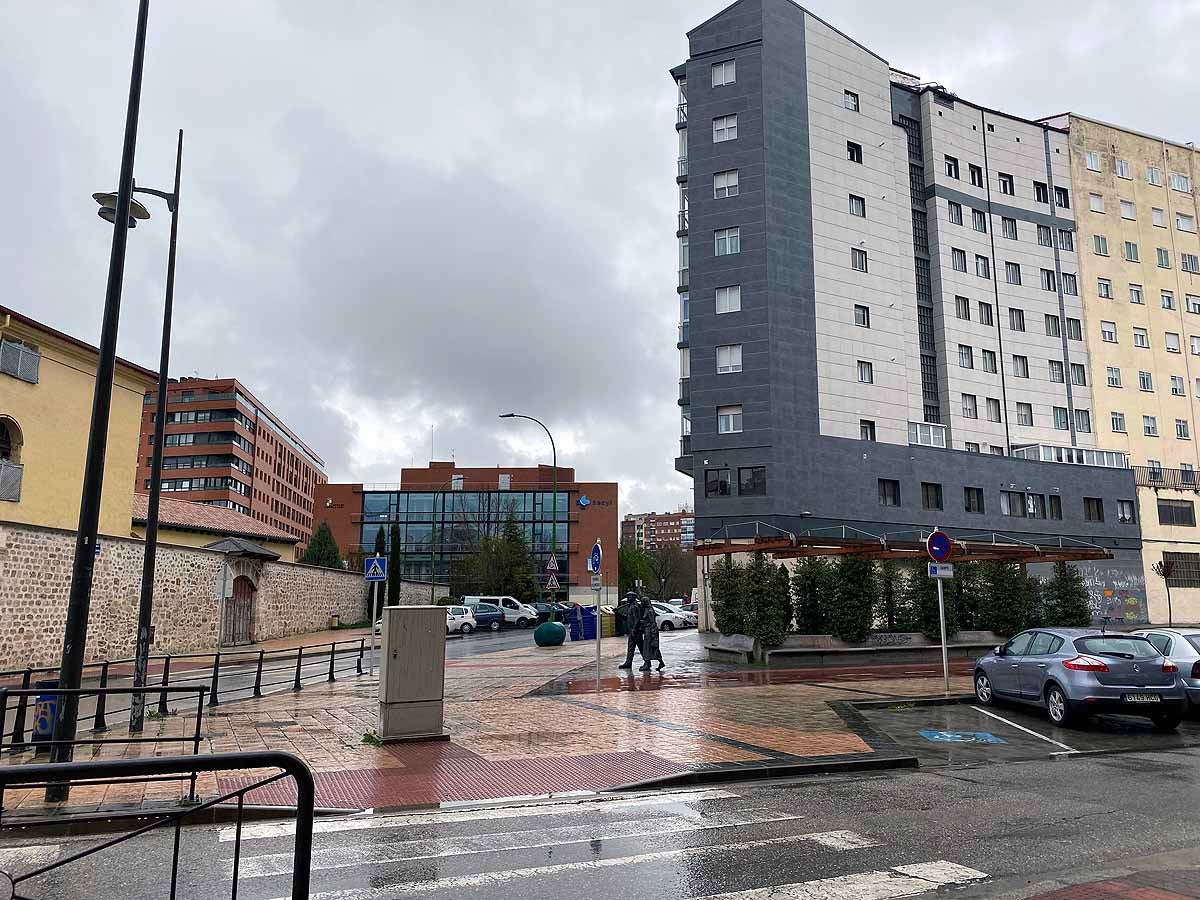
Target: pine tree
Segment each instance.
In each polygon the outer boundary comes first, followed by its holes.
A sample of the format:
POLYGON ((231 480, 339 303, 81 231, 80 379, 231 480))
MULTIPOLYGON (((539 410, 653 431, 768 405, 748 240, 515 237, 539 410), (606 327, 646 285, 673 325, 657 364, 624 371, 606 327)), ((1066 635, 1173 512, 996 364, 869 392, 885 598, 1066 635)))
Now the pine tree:
POLYGON ((322 521, 313 534, 301 561, 305 564, 335 569, 343 569, 341 554, 327 522, 322 521))
POLYGON ((971 631, 978 629, 978 609, 983 586, 978 563, 968 561, 955 564, 955 578, 946 586, 953 594, 958 630, 971 631))
POLYGON ((772 647, 782 644, 790 628, 792 619, 792 605, 790 593, 790 579, 786 566, 775 566, 761 553, 756 553, 744 571, 745 596, 751 625, 747 634, 758 639, 763 646, 772 647))
POLYGON ((982 588, 978 610, 979 627, 1006 636, 1015 634, 1029 626, 1033 620, 1033 600, 1027 578, 1018 565, 999 561, 989 561, 981 564, 980 569, 982 588))
POLYGON ((387 588, 386 593, 388 605, 398 605, 400 596, 400 574, 402 554, 402 541, 401 532, 398 524, 392 523, 389 532, 390 549, 389 554, 387 588))
POLYGON ((794 599, 794 616, 798 632, 802 634, 828 634, 827 612, 835 601, 836 587, 836 578, 832 567, 825 557, 807 557, 800 560, 792 576, 791 592, 794 599))
POLYGON ((903 594, 905 586, 903 574, 897 561, 890 559, 881 562, 878 567, 879 595, 879 609, 875 618, 886 632, 897 632, 897 624, 902 614, 903 594))
POLYGON ((1044 625, 1060 627, 1086 627, 1092 624, 1093 615, 1086 586, 1078 568, 1065 562, 1056 562, 1051 578, 1043 585, 1044 613, 1044 625))
POLYGON ((874 562, 851 555, 840 558, 835 568, 837 584, 836 600, 829 612, 829 628, 834 636, 848 643, 857 643, 862 641, 870 631, 873 623, 873 613, 878 603, 878 587, 874 562))
POLYGON ((711 601, 717 629, 724 634, 746 634, 750 626, 747 620, 744 598, 743 567, 730 559, 722 558, 713 565, 710 572, 711 601))

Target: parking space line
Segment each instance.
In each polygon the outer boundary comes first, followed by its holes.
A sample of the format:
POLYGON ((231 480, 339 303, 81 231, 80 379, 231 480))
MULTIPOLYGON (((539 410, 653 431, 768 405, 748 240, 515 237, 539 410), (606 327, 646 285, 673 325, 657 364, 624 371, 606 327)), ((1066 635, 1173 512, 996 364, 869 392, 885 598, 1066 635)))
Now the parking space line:
POLYGON ((970 707, 980 713, 1002 722, 1018 730, 1035 737, 1060 748, 1067 753, 1077 753, 1078 751, 1064 744, 1014 722, 987 710, 977 706, 970 707))

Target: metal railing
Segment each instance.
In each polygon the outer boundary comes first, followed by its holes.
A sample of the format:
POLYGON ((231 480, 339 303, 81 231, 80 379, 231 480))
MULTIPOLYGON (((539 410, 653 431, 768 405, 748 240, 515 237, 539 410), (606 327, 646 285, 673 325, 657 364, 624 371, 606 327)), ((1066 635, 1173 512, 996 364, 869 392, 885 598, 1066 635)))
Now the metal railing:
POLYGON ((687 456, 692 454, 691 446, 691 435, 682 435, 680 441, 681 456, 687 456))
MULTIPOLYGON (((236 800, 236 811, 230 897, 236 900, 238 892, 245 797, 253 791, 290 777, 296 790, 295 829, 290 897, 294 900, 309 898, 315 788, 313 777, 306 764, 291 754, 275 751, 218 754, 190 757, 166 757, 36 765, 0 768, 0 791, 17 787, 36 788, 65 783, 75 786, 114 784, 148 780, 187 780, 194 784, 199 774, 276 768, 281 771, 181 811, 145 814, 154 820, 75 852, 73 843, 63 857, 40 865, 36 857, 9 856, 0 867, 0 892, 7 888, 5 896, 28 898, 61 896, 63 883, 84 882, 89 876, 78 863, 106 853, 99 865, 118 866, 128 884, 124 896, 152 897, 147 891, 158 891, 160 896, 176 897, 181 867, 182 827, 185 821, 225 803, 236 800), (107 852, 147 833, 163 827, 174 827, 169 885, 139 858, 135 860, 115 860, 107 852)), ((204 878, 212 879, 211 861, 203 853, 191 858, 205 861, 204 878)), ((204 890, 204 896, 216 897, 216 890, 204 890)))
POLYGON ((685 405, 690 402, 690 378, 687 377, 679 379, 679 402, 685 405))
POLYGON ((1172 469, 1165 469, 1157 467, 1132 466, 1137 486, 1192 491, 1200 491, 1200 483, 1197 479, 1197 474, 1196 470, 1172 469))
POLYGON ((678 177, 688 177, 688 157, 684 156, 685 157, 679 157, 677 161, 677 171, 678 177))
POLYGON ((683 267, 678 270, 679 282, 679 287, 686 288, 689 286, 689 267, 683 267))
POLYGON ((689 340, 689 322, 683 322, 678 325, 678 344, 687 344, 689 340))
POLYGON ((688 230, 689 222, 689 217, 688 210, 681 210, 678 212, 677 225, 677 231, 684 232, 688 230))
POLYGON ((686 101, 681 103, 677 104, 677 124, 687 124, 687 105, 686 101))

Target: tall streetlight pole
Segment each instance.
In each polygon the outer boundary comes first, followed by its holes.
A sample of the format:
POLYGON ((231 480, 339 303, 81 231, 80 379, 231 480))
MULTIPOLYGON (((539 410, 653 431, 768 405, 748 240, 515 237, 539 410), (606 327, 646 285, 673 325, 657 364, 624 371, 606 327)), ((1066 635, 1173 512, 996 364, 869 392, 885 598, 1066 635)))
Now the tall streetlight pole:
MULTIPOLYGON (((165 200, 171 215, 170 233, 153 447, 135 657, 134 687, 145 686, 148 664, 161 488, 161 478, 164 443, 175 271, 183 139, 183 130, 179 129, 178 135, 174 190, 169 193, 153 189, 134 186, 134 192, 158 196, 165 200)), ((130 731, 136 733, 144 730, 145 694, 135 694, 131 696, 130 731)), ((109 221, 116 221, 115 194, 97 193, 92 196, 101 206, 99 215, 109 221)), ((129 221, 129 228, 137 218, 149 218, 149 213, 134 200, 133 217, 129 221)))
MULTIPOLYGON (((126 227, 115 227, 113 232, 88 443, 59 677, 59 686, 65 689, 77 689, 81 684, 102 492, 107 439, 110 416, 121 298, 128 231, 126 227)), ((116 222, 127 223, 130 213, 149 0, 140 0, 139 4, 115 215, 116 222)), ((60 695, 54 724, 51 762, 67 762, 72 758, 78 713, 78 694, 60 695)), ((56 782, 46 789, 46 799, 52 802, 67 800, 70 785, 56 782)))
MULTIPOLYGON (((552 450, 552 483, 553 487, 552 504, 552 528, 551 549, 552 555, 556 560, 557 542, 557 463, 555 442, 549 429, 544 423, 534 417, 510 412, 499 416, 503 419, 510 418, 519 418, 535 422, 545 431, 550 441, 552 450)), ((552 605, 550 621, 555 621, 554 609, 552 605)))

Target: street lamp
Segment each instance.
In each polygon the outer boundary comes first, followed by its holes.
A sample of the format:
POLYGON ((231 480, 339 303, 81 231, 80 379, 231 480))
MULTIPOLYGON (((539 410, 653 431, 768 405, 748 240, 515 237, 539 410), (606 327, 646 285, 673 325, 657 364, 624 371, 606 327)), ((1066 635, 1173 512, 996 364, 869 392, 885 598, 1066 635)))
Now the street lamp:
MULTIPOLYGON (((104 469, 116 360, 116 349, 128 228, 113 229, 88 441, 59 676, 60 688, 77 690, 81 683, 103 483, 104 469)), ((118 188, 113 220, 127 223, 131 216, 133 178, 149 1, 139 1, 118 188)), ((60 695, 55 718, 50 758, 54 763, 71 761, 77 724, 79 694, 60 695)), ((70 785, 57 781, 46 789, 46 799, 51 802, 67 800, 70 785)))
MULTIPOLYGON (((535 422, 545 431, 550 441, 552 450, 552 484, 553 488, 552 503, 552 526, 551 549, 552 557, 556 562, 557 541, 557 467, 556 446, 551 432, 543 422, 531 416, 509 412, 498 417, 503 419, 516 418, 524 419, 535 422)), ((551 609, 550 621, 555 621, 555 613, 554 608, 552 604, 551 609)))
MULTIPOLYGON (((183 138, 183 129, 178 134, 174 189, 171 193, 134 185, 133 192, 156 196, 164 199, 171 214, 171 219, 157 394, 156 410, 142 576, 140 593, 133 687, 137 688, 145 686, 147 676, 159 516, 171 333, 183 138)), ((133 734, 144 730, 145 694, 131 695, 130 730, 133 734)), ((108 222, 116 222, 116 194, 99 192, 92 195, 100 207, 98 214, 108 222)), ((139 202, 131 197, 128 227, 136 227, 136 221, 150 219, 150 212, 139 202)))

